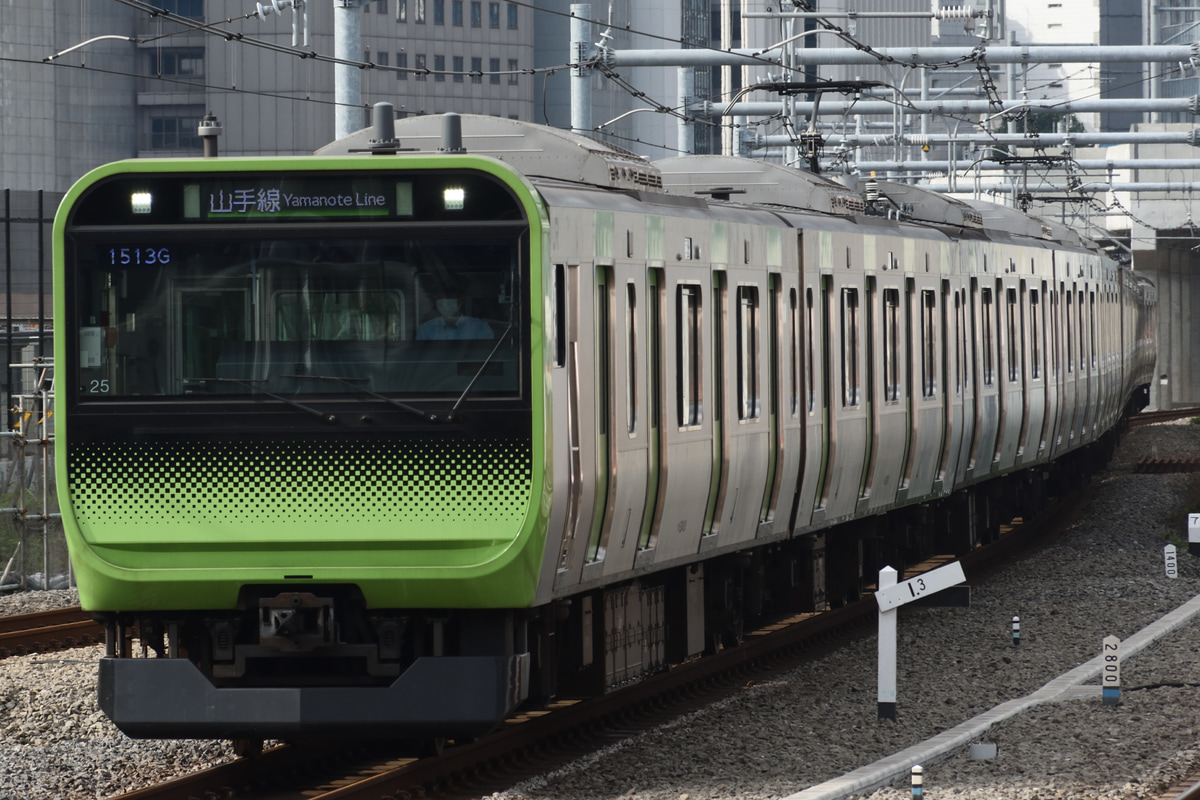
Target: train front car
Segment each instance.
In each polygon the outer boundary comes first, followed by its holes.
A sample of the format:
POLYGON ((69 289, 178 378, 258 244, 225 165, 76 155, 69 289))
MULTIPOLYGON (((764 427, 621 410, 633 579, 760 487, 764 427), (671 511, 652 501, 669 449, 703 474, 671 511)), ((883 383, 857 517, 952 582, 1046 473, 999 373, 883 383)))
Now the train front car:
POLYGON ((369 157, 124 162, 93 171, 68 193, 55 224, 56 357, 60 372, 58 480, 63 516, 83 606, 107 621, 108 652, 99 669, 100 705, 123 731, 137 737, 271 738, 343 732, 430 736, 478 733, 493 727, 527 695, 530 666, 516 610, 531 606, 545 538, 542 342, 538 336, 543 212, 530 186, 494 160, 464 155, 369 157))

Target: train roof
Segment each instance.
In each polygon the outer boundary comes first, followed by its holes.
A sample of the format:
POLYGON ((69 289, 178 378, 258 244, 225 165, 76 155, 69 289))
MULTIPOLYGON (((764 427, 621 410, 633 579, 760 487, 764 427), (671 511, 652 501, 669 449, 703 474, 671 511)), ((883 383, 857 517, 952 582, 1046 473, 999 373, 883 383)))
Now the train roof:
POLYGON ((983 229, 985 220, 978 210, 957 199, 914 185, 866 179, 860 185, 869 206, 876 214, 884 214, 894 211, 898 219, 904 219, 932 224, 972 229, 983 229))
POLYGON ((706 195, 713 198, 757 205, 771 205, 848 216, 863 212, 865 204, 860 196, 844 186, 814 174, 763 161, 721 155, 694 155, 668 158, 653 162, 662 174, 664 188, 673 192, 706 195))
POLYGON ((375 128, 366 128, 339 139, 317 150, 316 155, 332 155, 379 152, 448 152, 442 144, 447 117, 456 116, 461 124, 461 152, 486 155, 504 162, 530 178, 544 178, 611 188, 662 192, 663 186, 661 173, 649 160, 610 143, 561 129, 486 115, 463 114, 416 116, 393 121, 396 149, 379 148, 375 128))

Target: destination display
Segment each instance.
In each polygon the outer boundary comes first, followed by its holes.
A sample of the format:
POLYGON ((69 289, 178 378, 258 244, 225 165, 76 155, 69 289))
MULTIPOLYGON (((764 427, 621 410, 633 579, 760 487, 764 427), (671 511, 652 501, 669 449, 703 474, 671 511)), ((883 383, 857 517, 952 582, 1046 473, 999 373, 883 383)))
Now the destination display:
POLYGON ((412 218, 414 212, 412 181, 379 180, 374 178, 338 177, 308 177, 302 180, 280 180, 263 177, 252 177, 240 180, 205 181, 183 184, 183 219, 210 221, 235 221, 239 218, 260 221, 264 219, 354 217, 412 218))

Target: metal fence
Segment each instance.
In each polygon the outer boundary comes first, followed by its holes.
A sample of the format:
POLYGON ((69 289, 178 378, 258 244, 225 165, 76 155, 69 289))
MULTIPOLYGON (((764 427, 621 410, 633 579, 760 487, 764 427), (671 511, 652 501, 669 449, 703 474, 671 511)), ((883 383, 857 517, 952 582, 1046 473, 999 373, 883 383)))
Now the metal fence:
POLYGON ((67 588, 74 584, 56 495, 54 457, 54 377, 52 353, 51 286, 51 235, 53 219, 62 195, 43 191, 5 190, 0 193, 0 251, 6 292, 0 330, 0 353, 4 354, 6 367, 0 385, 7 422, 0 434, 0 592, 28 589, 67 588))

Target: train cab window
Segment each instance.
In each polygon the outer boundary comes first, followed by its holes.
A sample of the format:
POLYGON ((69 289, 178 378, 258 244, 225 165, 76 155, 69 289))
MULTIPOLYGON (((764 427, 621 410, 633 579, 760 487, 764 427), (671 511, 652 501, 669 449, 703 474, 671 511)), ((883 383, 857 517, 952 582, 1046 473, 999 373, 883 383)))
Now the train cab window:
POLYGON ((758 374, 759 350, 759 301, 758 288, 754 286, 738 286, 737 290, 736 331, 736 349, 738 415, 741 420, 758 419, 760 412, 760 404, 758 374))
POLYGON ((677 419, 679 427, 691 427, 702 424, 701 369, 701 301, 700 286, 695 284, 679 284, 676 293, 676 368, 677 419))
POLYGON ((899 317, 900 304, 899 289, 883 289, 883 319, 881 328, 883 367, 883 398, 885 403, 897 403, 901 398, 900 365, 901 348, 900 343, 901 328, 899 317))
POLYGON ((1006 332, 1006 355, 1007 379, 1011 384, 1016 382, 1020 379, 1019 366, 1019 308, 1017 300, 1017 290, 1011 288, 1006 290, 1005 324, 1006 332))
POLYGON ((937 368, 936 359, 937 336, 936 321, 936 293, 931 290, 922 290, 921 295, 921 362, 922 394, 923 398, 933 398, 936 394, 936 372, 937 368))
POLYGON ((857 407, 860 403, 860 380, 859 367, 860 327, 858 290, 854 288, 843 288, 841 295, 841 350, 842 402, 844 407, 857 407))
POLYGON ((1041 360, 1042 356, 1042 348, 1041 337, 1042 333, 1041 322, 1041 313, 1040 295, 1038 289, 1030 289, 1029 294, 1031 341, 1031 377, 1035 380, 1042 378, 1041 360))
POLYGON ((994 370, 993 333, 993 313, 992 292, 991 288, 980 288, 980 294, 981 338, 980 343, 981 353, 983 385, 988 386, 994 385, 995 380, 994 370))

